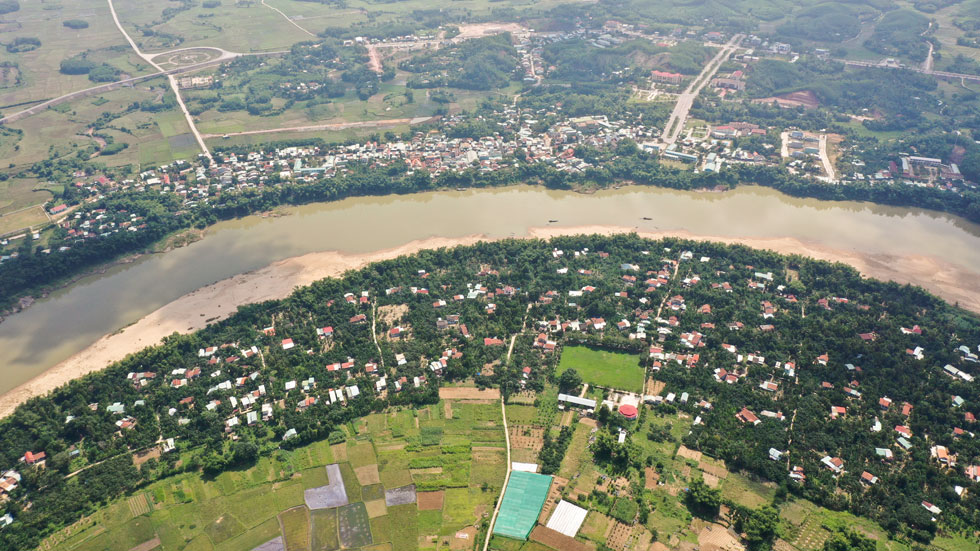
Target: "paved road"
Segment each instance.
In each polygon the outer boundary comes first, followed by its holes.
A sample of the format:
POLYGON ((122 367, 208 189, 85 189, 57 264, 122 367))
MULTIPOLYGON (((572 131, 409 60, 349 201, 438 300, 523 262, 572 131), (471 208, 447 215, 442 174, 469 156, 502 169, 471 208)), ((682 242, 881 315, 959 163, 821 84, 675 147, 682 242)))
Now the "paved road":
MULTIPOLYGON (((69 93, 43 102, 21 111, 0 118, 0 124, 11 123, 36 114, 54 106, 86 97, 106 92, 161 76, 195 71, 213 65, 219 64, 225 60, 220 58, 186 66, 129 78, 69 93)), ((238 54, 241 55, 272 55, 271 54, 238 54)), ((277 54, 281 52, 273 52, 277 54)))
MULTIPOLYGON (((184 115, 189 127, 197 142, 202 152, 209 160, 213 160, 212 156, 195 124, 193 118, 186 107, 181 96, 178 84, 173 74, 168 73, 167 78, 174 92, 177 103, 184 115)), ((163 68, 152 60, 161 54, 147 54, 142 52, 124 28, 119 19, 114 7, 112 0, 107 0, 112 17, 117 27, 135 52, 149 64, 161 72, 166 72, 163 68)))
POLYGON ((661 140, 668 144, 674 143, 683 130, 687 116, 694 100, 703 88, 711 79, 720 67, 737 48, 744 35, 734 35, 709 62, 698 76, 678 97, 674 108, 664 128, 661 140))
POLYGON ((839 59, 834 60, 851 67, 877 68, 896 69, 905 69, 914 72, 931 75, 941 78, 947 79, 968 81, 980 83, 980 75, 975 75, 933 70, 926 70, 919 67, 900 67, 885 65, 880 62, 874 62, 839 59))

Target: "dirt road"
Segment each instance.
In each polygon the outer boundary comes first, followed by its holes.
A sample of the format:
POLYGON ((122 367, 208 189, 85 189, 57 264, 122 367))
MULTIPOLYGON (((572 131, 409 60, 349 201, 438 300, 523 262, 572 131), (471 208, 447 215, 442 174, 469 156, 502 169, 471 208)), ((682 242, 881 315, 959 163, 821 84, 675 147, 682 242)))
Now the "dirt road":
POLYGON ((387 119, 375 121, 366 121, 324 124, 259 130, 246 131, 219 135, 220 134, 205 134, 202 136, 206 139, 228 136, 240 136, 287 132, 313 132, 318 131, 341 130, 352 128, 378 128, 406 124, 415 125, 433 120, 437 117, 417 117, 413 118, 387 119))

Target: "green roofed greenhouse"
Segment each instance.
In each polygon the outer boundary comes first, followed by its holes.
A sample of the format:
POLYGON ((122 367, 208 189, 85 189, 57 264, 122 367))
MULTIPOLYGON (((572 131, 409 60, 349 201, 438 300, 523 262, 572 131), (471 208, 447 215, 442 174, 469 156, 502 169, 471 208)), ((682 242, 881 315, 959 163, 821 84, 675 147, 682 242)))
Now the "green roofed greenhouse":
POLYGON ((520 471, 513 471, 507 484, 497 519, 494 528, 493 534, 517 539, 526 540, 537 521, 538 517, 547 498, 552 479, 550 476, 520 471))

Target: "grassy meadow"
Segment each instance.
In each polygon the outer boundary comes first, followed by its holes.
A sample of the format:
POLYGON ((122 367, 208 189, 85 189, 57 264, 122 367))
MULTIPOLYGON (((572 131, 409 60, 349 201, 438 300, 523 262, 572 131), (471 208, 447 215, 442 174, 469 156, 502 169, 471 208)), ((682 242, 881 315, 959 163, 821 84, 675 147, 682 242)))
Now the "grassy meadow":
POLYGON ((644 382, 645 370, 639 364, 638 356, 623 353, 608 351, 602 351, 580 346, 572 346, 563 349, 556 376, 569 369, 575 369, 587 384, 634 392, 641 392, 644 382))

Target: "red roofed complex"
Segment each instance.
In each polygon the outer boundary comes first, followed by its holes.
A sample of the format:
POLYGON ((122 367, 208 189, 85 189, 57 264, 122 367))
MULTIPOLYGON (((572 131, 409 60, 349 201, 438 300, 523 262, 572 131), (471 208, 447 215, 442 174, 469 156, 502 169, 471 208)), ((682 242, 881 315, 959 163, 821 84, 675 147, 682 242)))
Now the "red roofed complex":
POLYGON ((665 71, 653 70, 651 74, 651 78, 654 82, 658 82, 672 84, 680 84, 683 78, 683 74, 666 72, 665 71))
POLYGON ((619 407, 619 413, 627 419, 632 420, 636 419, 638 416, 638 411, 636 407, 632 405, 626 404, 619 407))

